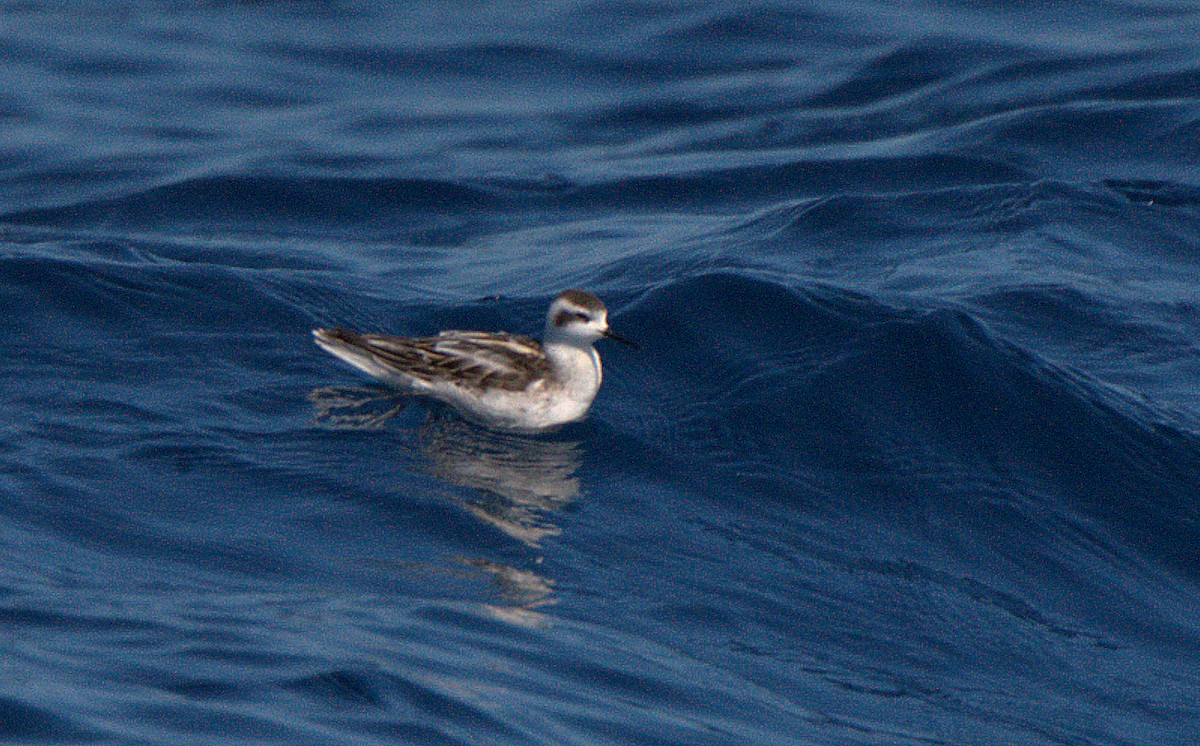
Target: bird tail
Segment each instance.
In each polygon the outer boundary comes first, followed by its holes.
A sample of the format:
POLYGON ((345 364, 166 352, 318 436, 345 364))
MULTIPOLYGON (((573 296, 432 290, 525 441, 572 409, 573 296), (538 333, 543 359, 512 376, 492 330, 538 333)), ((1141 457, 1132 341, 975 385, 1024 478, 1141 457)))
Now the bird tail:
POLYGON ((396 371, 382 363, 372 351, 363 335, 344 329, 335 328, 331 329, 313 329, 314 342, 324 350, 355 367, 379 379, 396 382, 396 371))

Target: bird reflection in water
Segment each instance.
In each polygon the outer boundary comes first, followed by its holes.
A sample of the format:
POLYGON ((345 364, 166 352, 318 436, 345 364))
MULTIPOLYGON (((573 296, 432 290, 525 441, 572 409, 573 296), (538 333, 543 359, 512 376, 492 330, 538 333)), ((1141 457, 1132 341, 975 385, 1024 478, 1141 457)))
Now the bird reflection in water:
POLYGON ((435 476, 453 485, 475 489, 476 494, 464 502, 464 507, 478 518, 531 547, 538 548, 543 539, 560 533, 561 529, 551 521, 551 515, 577 499, 580 493, 579 481, 575 474, 580 462, 579 442, 526 437, 489 431, 452 416, 434 413, 419 430, 421 448, 435 476))
MULTIPOLYGON (((530 547, 537 549, 545 538, 561 534, 561 528, 553 522, 553 514, 576 500, 582 491, 576 472, 582 459, 580 442, 543 436, 531 437, 488 430, 441 410, 433 410, 417 430, 418 448, 432 475, 451 486, 467 488, 468 494, 455 498, 464 509, 482 521, 530 547)), ((311 392, 318 424, 338 429, 377 429, 402 412, 409 398, 389 388, 369 387, 324 387, 311 392)), ((544 623, 544 615, 537 610, 553 603, 553 582, 535 573, 486 560, 462 558, 461 563, 491 576, 498 589, 502 604, 487 607, 501 619, 526 625, 544 623)))

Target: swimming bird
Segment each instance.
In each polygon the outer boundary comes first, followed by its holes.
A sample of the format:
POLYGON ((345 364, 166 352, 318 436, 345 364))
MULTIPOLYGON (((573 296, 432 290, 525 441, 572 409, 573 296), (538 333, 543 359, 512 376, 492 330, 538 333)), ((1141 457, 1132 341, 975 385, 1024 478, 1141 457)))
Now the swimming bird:
POLYGON ((434 337, 412 338, 352 332, 344 329, 317 329, 312 332, 319 347, 361 370, 404 391, 442 401, 468 417, 493 428, 536 433, 584 418, 602 382, 602 365, 593 343, 605 337, 638 349, 636 344, 609 329, 606 306, 595 295, 579 290, 565 290, 549 306, 542 342, 517 334, 446 330, 434 337))

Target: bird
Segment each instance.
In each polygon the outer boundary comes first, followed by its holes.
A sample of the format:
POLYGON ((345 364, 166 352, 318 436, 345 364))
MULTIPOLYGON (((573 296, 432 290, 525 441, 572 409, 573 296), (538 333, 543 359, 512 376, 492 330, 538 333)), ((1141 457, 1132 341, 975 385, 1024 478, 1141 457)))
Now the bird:
POLYGON ((584 418, 602 383, 602 364, 593 343, 606 338, 640 350, 636 343, 614 332, 609 326, 606 306, 594 294, 573 288, 559 293, 548 308, 542 342, 523 335, 495 332, 447 330, 431 337, 412 338, 355 332, 340 328, 313 329, 316 345, 351 365, 407 393, 443 402, 470 419, 494 429, 530 433, 545 432, 584 418))

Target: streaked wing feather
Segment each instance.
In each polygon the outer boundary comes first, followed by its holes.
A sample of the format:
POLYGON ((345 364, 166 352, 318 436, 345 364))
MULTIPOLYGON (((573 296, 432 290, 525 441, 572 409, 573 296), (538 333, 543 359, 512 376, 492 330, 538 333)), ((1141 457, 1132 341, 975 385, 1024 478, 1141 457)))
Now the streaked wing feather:
POLYGON ((549 373, 549 363, 541 354, 541 345, 535 340, 519 335, 448 331, 435 337, 407 338, 368 334, 360 336, 362 348, 397 370, 420 380, 431 382, 453 377, 475 385, 495 386, 508 390, 524 390, 534 378, 549 373))

